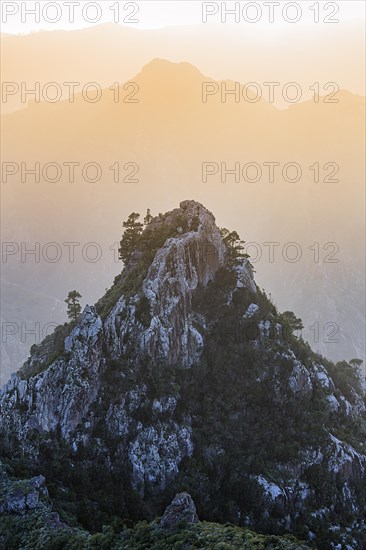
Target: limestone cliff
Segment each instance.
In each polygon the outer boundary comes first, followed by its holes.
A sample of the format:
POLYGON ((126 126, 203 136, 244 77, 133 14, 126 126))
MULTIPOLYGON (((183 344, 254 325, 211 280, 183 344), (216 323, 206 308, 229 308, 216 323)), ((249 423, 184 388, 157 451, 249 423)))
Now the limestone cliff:
MULTIPOLYGON (((230 263, 227 247, 211 213, 196 201, 183 201, 177 209, 154 218, 145 231, 127 266, 103 298, 93 306, 86 306, 77 325, 65 325, 35 348, 24 367, 2 388, 0 398, 0 426, 5 452, 28 457, 36 464, 52 472, 50 464, 62 455, 62 472, 70 467, 92 472, 96 463, 112 483, 124 483, 115 504, 133 513, 124 492, 132 490, 156 512, 161 512, 158 498, 171 499, 176 492, 190 490, 202 516, 253 526, 272 532, 292 531, 306 538, 321 537, 321 521, 332 529, 340 509, 348 519, 339 529, 338 540, 356 540, 364 499, 366 457, 363 442, 365 399, 356 379, 342 379, 334 365, 312 352, 305 342, 285 330, 285 320, 255 283, 249 259, 243 256, 230 263)), ((98 486, 99 496, 106 478, 98 486)), ((62 483, 71 483, 69 474, 62 483)))

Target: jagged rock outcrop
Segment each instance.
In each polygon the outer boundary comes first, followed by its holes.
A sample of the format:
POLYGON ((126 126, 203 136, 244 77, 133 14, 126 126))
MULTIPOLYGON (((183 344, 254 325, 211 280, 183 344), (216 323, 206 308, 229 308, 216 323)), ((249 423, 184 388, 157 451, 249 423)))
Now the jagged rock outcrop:
MULTIPOLYGON (((72 443, 75 450, 80 442, 87 442, 93 415, 92 408, 101 389, 101 380, 106 367, 106 356, 116 362, 133 350, 138 360, 149 355, 158 361, 190 367, 199 361, 204 347, 204 337, 196 328, 197 315, 192 314, 191 302, 193 293, 200 285, 205 286, 213 280, 218 269, 224 266, 226 249, 212 214, 201 205, 193 201, 183 201, 179 208, 152 221, 150 230, 157 231, 183 218, 188 228, 194 223, 196 228, 185 232, 178 229, 174 236, 168 238, 155 255, 142 284, 141 293, 127 297, 123 294, 103 321, 93 306, 86 306, 77 325, 65 339, 62 353, 42 372, 26 381, 15 375, 1 391, 0 426, 17 434, 25 441, 30 431, 53 432, 60 430, 61 436, 72 443), (142 295, 148 299, 151 322, 145 327, 137 318, 137 308, 142 295)), ((122 402, 109 407, 107 431, 116 429, 121 438, 119 445, 120 453, 130 464, 133 486, 143 494, 146 480, 161 488, 178 472, 179 462, 193 453, 192 429, 188 418, 179 423, 169 420, 148 428, 130 418, 134 408, 139 408, 147 396, 138 397, 142 389, 137 387, 120 398, 128 403, 127 410, 122 402), (131 433, 135 434, 131 441, 131 433)), ((42 352, 35 352, 28 362, 28 371, 32 370, 33 363, 47 364, 49 348, 42 352)), ((255 287, 249 262, 245 260, 240 273, 255 287)), ((137 250, 126 269, 126 274, 133 273, 140 256, 137 250)), ((154 415, 157 419, 161 411, 153 406, 154 415)))
POLYGON ((40 498, 48 499, 48 491, 45 483, 46 481, 44 476, 39 475, 29 480, 26 480, 14 482, 11 481, 0 462, 0 514, 12 513, 17 514, 24 515, 27 511, 36 509, 40 502, 40 498))
MULTIPOLYGON (((163 222, 156 219, 151 223, 150 230, 158 230, 160 226, 172 224, 175 218, 183 215, 188 225, 195 221, 198 225, 197 230, 192 230, 185 233, 178 232, 174 237, 168 238, 156 254, 149 268, 142 285, 142 292, 149 302, 151 318, 148 328, 141 327, 136 322, 136 301, 132 300, 127 304, 124 295, 119 299, 105 323, 106 339, 111 343, 114 355, 118 357, 125 349, 124 341, 127 333, 138 342, 141 352, 150 354, 171 364, 179 362, 188 367, 199 361, 204 345, 204 339, 195 327, 195 317, 192 313, 191 304, 192 295, 199 285, 207 286, 214 279, 216 271, 225 264, 225 246, 212 214, 202 206, 193 201, 183 201, 179 208, 165 215, 163 222)), ((256 290, 249 262, 245 261, 239 274, 256 290)))
MULTIPOLYGON (((49 464, 65 449, 63 466, 87 471, 97 463, 105 474, 122 486, 118 496, 122 501, 127 487, 142 499, 161 495, 191 486, 202 500, 196 504, 203 509, 243 525, 258 527, 258 514, 252 513, 253 502, 263 510, 260 528, 290 530, 304 525, 304 513, 308 519, 308 533, 317 529, 319 509, 331 526, 337 510, 361 515, 365 502, 357 485, 364 484, 366 465, 362 421, 365 417, 365 396, 355 380, 337 371, 334 365, 312 352, 307 344, 289 332, 275 306, 257 286, 247 256, 229 262, 226 245, 211 213, 196 201, 183 201, 177 209, 157 217, 146 227, 128 265, 96 306, 86 306, 77 325, 65 325, 33 350, 28 362, 0 391, 0 430, 7 452, 30 456, 35 464, 49 464)), ((96 493, 101 495, 105 481, 102 475, 96 493)))
POLYGON ((170 505, 166 509, 159 523, 160 527, 164 529, 173 529, 183 523, 185 524, 192 525, 198 522, 198 518, 195 505, 191 496, 187 492, 183 492, 176 495, 170 505))
POLYGON ((45 371, 27 380, 21 380, 18 375, 13 375, 9 383, 3 387, 1 395, 6 396, 12 406, 8 408, 1 407, 1 423, 11 425, 14 432, 21 440, 29 430, 49 432, 59 429, 63 437, 68 440, 75 431, 76 427, 87 413, 91 404, 97 396, 100 386, 100 378, 105 360, 102 354, 103 329, 101 320, 92 306, 86 306, 79 323, 65 340, 64 345, 64 353, 53 362, 49 366, 45 371))

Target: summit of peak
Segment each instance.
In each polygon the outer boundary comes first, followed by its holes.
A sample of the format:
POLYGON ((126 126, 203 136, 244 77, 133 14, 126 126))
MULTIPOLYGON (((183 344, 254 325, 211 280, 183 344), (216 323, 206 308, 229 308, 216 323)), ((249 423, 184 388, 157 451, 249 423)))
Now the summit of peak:
POLYGON ((199 237, 208 232, 210 233, 218 231, 215 221, 214 215, 202 204, 194 200, 189 199, 179 202, 179 207, 164 213, 160 213, 152 219, 151 224, 145 229, 155 229, 162 226, 176 226, 180 221, 182 225, 179 232, 180 235, 192 231, 198 231, 199 237))
POLYGON ((168 82, 175 83, 173 82, 178 82, 182 85, 192 82, 201 81, 208 78, 203 75, 198 68, 188 62, 183 61, 181 62, 176 62, 160 58, 155 58, 142 66, 141 70, 137 76, 137 79, 144 80, 145 78, 149 82, 157 82, 163 86, 168 82))
POLYGON ((167 59, 159 58, 154 58, 144 65, 141 72, 154 71, 164 71, 168 72, 179 71, 183 71, 186 73, 190 72, 191 74, 198 75, 202 76, 198 68, 186 61, 176 62, 167 59))

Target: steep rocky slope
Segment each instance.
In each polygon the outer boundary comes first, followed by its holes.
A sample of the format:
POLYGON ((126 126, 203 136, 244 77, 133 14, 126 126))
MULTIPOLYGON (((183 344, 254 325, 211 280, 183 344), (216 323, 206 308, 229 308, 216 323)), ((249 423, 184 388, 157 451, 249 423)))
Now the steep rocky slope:
POLYGON ((3 459, 12 461, 14 468, 39 469, 51 482, 50 490, 61 516, 72 516, 89 529, 98 529, 112 518, 153 519, 178 491, 188 490, 196 503, 199 516, 212 521, 227 521, 272 533, 291 532, 323 549, 346 543, 352 548, 361 548, 365 542, 364 525, 365 497, 365 398, 358 380, 346 363, 335 365, 313 353, 307 344, 293 335, 284 318, 256 285, 248 257, 230 261, 227 247, 211 213, 195 201, 183 201, 180 207, 156 218, 147 226, 126 268, 99 302, 85 308, 78 323, 61 326, 39 346, 33 347, 29 360, 2 390, 0 398, 0 421, 3 459))

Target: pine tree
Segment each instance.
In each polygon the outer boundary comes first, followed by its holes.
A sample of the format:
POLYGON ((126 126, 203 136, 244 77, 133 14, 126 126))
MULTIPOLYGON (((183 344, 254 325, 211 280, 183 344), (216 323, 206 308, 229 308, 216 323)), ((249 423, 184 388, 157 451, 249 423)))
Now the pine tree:
POLYGON ((130 259, 132 254, 136 249, 140 239, 143 228, 143 224, 137 221, 140 217, 140 214, 133 212, 128 217, 127 221, 123 222, 123 226, 125 229, 120 242, 119 254, 119 258, 127 265, 130 259))
POLYGON ((356 368, 356 369, 360 368, 363 362, 363 360, 358 358, 354 358, 350 360, 349 363, 351 366, 356 368))
POLYGON ((238 234, 235 230, 230 232, 227 228, 221 228, 220 231, 223 241, 226 246, 227 250, 226 256, 229 264, 234 266, 240 258, 248 258, 248 255, 243 253, 244 246, 245 242, 240 239, 238 234))
POLYGON ((361 379, 362 375, 362 369, 361 369, 363 362, 363 360, 358 358, 353 358, 348 362, 350 366, 354 369, 355 372, 361 379))
POLYGON ((304 327, 301 319, 296 317, 294 313, 291 311, 284 311, 280 316, 282 323, 285 328, 288 328, 291 334, 296 331, 301 331, 304 327))
POLYGON ((67 314, 70 321, 76 322, 79 318, 81 311, 81 306, 79 302, 82 296, 81 295, 78 291, 74 290, 68 293, 68 298, 64 301, 66 302, 68 306, 67 310, 67 314))
POLYGON ((148 207, 146 215, 144 219, 144 225, 146 226, 150 224, 153 218, 153 217, 149 208, 148 207))

